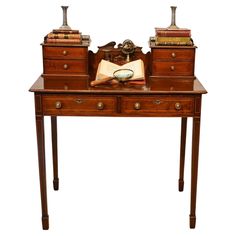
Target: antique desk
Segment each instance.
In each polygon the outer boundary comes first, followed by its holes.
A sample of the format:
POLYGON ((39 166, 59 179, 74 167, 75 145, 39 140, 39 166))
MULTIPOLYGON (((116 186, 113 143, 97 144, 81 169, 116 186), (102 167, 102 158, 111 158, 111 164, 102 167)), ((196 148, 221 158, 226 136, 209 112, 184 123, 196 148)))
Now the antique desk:
POLYGON ((140 47, 136 47, 135 51, 131 58, 133 60, 141 58, 144 62, 146 84, 119 83, 114 85, 108 84, 91 87, 90 82, 94 80, 99 61, 103 58, 121 64, 125 56, 121 53, 120 46, 116 47, 114 41, 108 44, 99 48, 98 52, 94 53, 88 50, 89 44, 85 42, 80 45, 51 45, 43 44, 43 50, 44 72, 36 81, 29 91, 34 92, 37 135, 39 170, 41 195, 42 215, 42 223, 43 229, 49 229, 49 221, 47 201, 47 194, 45 161, 44 116, 51 116, 53 163, 54 178, 53 182, 55 190, 59 190, 57 140, 57 116, 99 116, 122 117, 177 117, 182 119, 181 128, 180 162, 179 183, 179 191, 183 191, 184 185, 184 169, 187 117, 193 117, 192 143, 191 194, 190 219, 190 228, 195 228, 196 218, 195 212, 196 208, 197 180, 200 127, 201 105, 202 94, 206 94, 206 91, 194 74, 195 46, 175 47, 171 46, 159 47, 150 42, 151 52, 143 54, 140 47))

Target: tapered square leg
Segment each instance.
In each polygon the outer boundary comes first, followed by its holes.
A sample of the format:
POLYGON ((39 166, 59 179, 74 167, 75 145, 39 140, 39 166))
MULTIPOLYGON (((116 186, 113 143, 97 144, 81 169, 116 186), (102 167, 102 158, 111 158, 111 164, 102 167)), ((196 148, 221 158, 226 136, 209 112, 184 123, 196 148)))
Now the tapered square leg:
POLYGON ((47 230, 49 227, 49 221, 47 205, 47 195, 46 176, 46 171, 45 156, 44 137, 44 121, 43 116, 36 116, 37 137, 38 143, 38 153, 39 171, 40 183, 41 197, 42 217, 42 226, 44 230, 47 230))
POLYGON ((48 229, 49 227, 48 207, 47 206, 47 192, 46 175, 46 171, 45 152, 45 148, 44 127, 44 117, 42 113, 42 108, 41 104, 42 104, 40 95, 35 95, 35 100, 36 120, 36 128, 37 136, 38 156, 39 173, 40 185, 41 201, 42 215, 42 225, 43 229, 48 229))
POLYGON ((187 122, 187 117, 183 117, 181 120, 181 136, 180 153, 180 161, 179 176, 178 187, 179 191, 183 191, 184 187, 184 175, 185 157, 186 140, 187 122))
POLYGON ((196 222, 196 206, 197 188, 197 184, 198 168, 198 164, 199 148, 200 128, 200 117, 194 117, 193 119, 193 123, 192 142, 192 154, 191 173, 191 196, 190 215, 190 228, 195 228, 196 222))
POLYGON ((46 172, 45 155, 44 136, 44 121, 43 116, 36 116, 37 139, 38 143, 38 153, 39 171, 40 189, 41 193, 41 197, 42 215, 42 225, 43 229, 47 230, 49 227, 48 211, 47 202, 47 191, 46 172))
POLYGON ((52 143, 52 147, 53 165, 53 186, 54 190, 58 190, 59 188, 58 168, 58 155, 57 138, 57 118, 56 116, 52 116, 51 119, 51 125, 52 143))

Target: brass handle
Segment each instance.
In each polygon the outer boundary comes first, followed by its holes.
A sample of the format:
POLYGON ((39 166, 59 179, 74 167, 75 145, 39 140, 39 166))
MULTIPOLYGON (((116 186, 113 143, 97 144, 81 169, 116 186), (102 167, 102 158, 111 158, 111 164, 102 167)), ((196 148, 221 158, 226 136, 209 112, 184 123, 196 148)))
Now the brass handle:
POLYGON ((175 105, 175 109, 178 110, 182 109, 181 108, 181 105, 178 101, 175 105))
POLYGON ((171 54, 172 58, 175 58, 176 56, 176 55, 173 51, 171 54))
POLYGON ((67 70, 69 66, 67 65, 69 64, 64 64, 63 68, 66 70, 67 70))
POLYGON ((82 104, 83 102, 83 100, 81 99, 77 99, 75 100, 78 104, 82 104))
POLYGON ((62 54, 65 55, 69 54, 68 53, 68 51, 64 50, 63 50, 62 54))
POLYGON ((104 108, 104 103, 102 102, 98 102, 97 105, 97 109, 99 110, 103 110, 104 108))
POLYGON ((159 100, 155 100, 154 103, 158 105, 162 102, 159 100))
POLYGON ((62 105, 60 101, 57 101, 55 104, 55 108, 57 109, 61 109, 62 105))
POLYGON ((175 67, 174 66, 170 66, 170 70, 173 71, 175 70, 175 67))
POLYGON ((136 110, 140 110, 141 108, 141 104, 138 102, 137 101, 134 105, 134 109, 136 110))

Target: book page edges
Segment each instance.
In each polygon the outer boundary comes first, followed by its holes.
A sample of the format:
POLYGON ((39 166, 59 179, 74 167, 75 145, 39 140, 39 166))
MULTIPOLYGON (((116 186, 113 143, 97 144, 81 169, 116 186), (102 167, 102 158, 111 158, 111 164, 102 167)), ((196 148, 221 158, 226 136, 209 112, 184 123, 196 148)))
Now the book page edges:
POLYGON ((144 80, 144 64, 142 60, 140 59, 133 61, 127 63, 121 66, 120 66, 116 64, 102 59, 98 66, 96 77, 96 79, 101 79, 105 77, 113 77, 113 74, 116 70, 121 69, 131 69, 134 73, 133 77, 128 80, 144 80))

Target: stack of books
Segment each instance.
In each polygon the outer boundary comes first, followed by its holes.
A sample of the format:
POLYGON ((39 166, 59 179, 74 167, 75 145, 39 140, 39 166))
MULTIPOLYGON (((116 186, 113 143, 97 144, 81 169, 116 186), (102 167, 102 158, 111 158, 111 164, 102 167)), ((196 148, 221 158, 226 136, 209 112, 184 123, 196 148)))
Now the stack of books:
POLYGON ((45 36, 44 41, 45 43, 62 44, 81 44, 82 42, 82 34, 78 31, 80 30, 67 30, 58 29, 54 30, 45 36))
POLYGON ((193 45, 193 42, 191 38, 191 31, 190 29, 182 28, 173 29, 169 28, 155 28, 155 39, 156 45, 164 45, 183 46, 189 46, 193 45))

